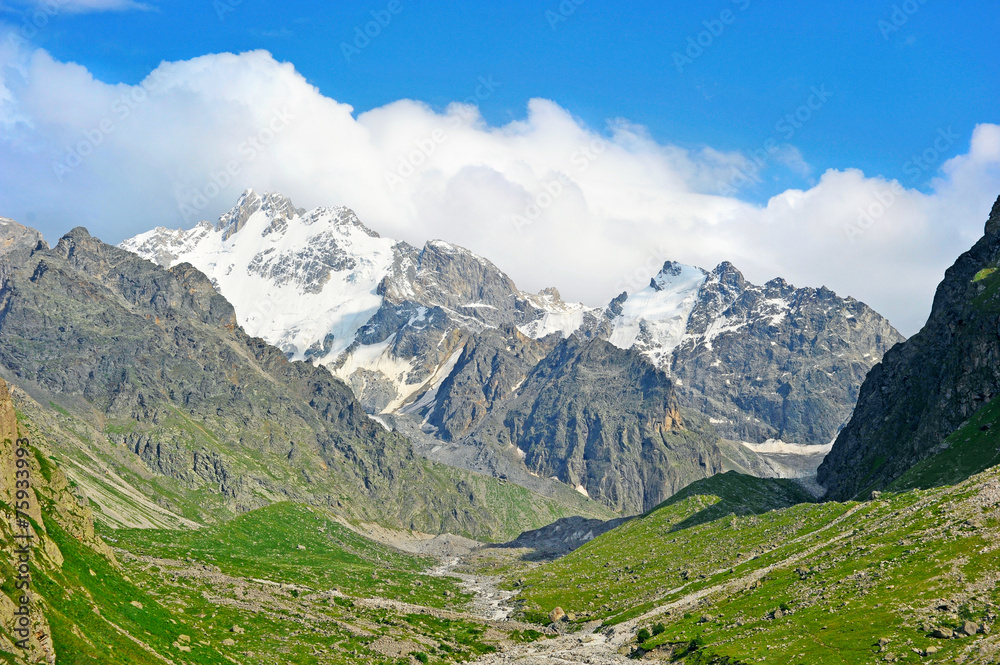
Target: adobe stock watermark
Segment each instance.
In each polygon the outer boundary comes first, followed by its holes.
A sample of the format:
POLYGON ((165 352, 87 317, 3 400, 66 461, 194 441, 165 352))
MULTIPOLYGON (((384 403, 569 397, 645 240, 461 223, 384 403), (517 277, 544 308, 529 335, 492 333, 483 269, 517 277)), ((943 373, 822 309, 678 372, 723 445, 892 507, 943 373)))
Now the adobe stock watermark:
POLYGON ((545 18, 554 32, 560 24, 566 22, 586 0, 562 0, 555 9, 546 10, 545 18))
POLYGON ((351 63, 353 58, 361 54, 392 22, 394 17, 399 15, 403 10, 402 0, 390 0, 384 9, 369 11, 373 19, 362 24, 354 27, 353 38, 350 42, 340 41, 340 49, 347 62, 351 63))
POLYGON ((891 34, 897 32, 918 12, 922 5, 926 4, 927 0, 905 0, 903 2, 892 6, 888 19, 881 19, 877 22, 877 26, 884 39, 888 42, 891 34))
POLYGON ((811 86, 809 95, 803 104, 785 115, 775 123, 773 135, 766 139, 760 148, 750 151, 749 156, 751 163, 742 168, 734 168, 729 178, 725 181, 717 181, 716 188, 719 193, 726 196, 734 196, 740 188, 756 180, 763 169, 781 150, 826 104, 835 95, 823 84, 818 86, 811 86))
MULTIPOLYGON (((876 189, 868 202, 858 207, 856 220, 852 223, 846 224, 843 228, 849 242, 854 243, 880 221, 904 194, 904 187, 895 179, 887 187, 876 189)), ((959 137, 950 126, 946 128, 938 128, 936 136, 929 146, 919 154, 912 155, 902 166, 903 173, 908 176, 907 183, 914 183, 923 175, 933 169, 958 141, 959 137)))
POLYGON ((235 12, 237 7, 242 4, 244 0, 213 0, 213 8, 215 11, 219 20, 223 22, 228 14, 235 12))
POLYGON ((662 258, 669 256, 671 249, 663 245, 659 245, 648 250, 645 261, 622 276, 615 284, 614 291, 616 295, 626 292, 632 294, 650 285, 652 281, 663 269, 666 259, 662 258))
POLYGON ((456 108, 456 113, 448 119, 446 129, 439 128, 434 130, 426 137, 414 140, 412 150, 399 156, 394 170, 385 170, 384 177, 392 192, 407 179, 415 174, 421 166, 427 163, 437 151, 439 147, 449 140, 449 131, 458 128, 463 122, 467 122, 475 116, 474 109, 478 109, 480 103, 490 98, 501 84, 493 79, 492 74, 485 77, 479 77, 473 94, 462 101, 456 108))
POLYGON ((66 147, 64 156, 61 160, 52 164, 53 172, 60 183, 76 169, 105 142, 106 138, 115 132, 121 124, 128 120, 136 109, 148 100, 149 96, 157 90, 162 83, 163 75, 157 68, 139 86, 132 86, 128 92, 118 97, 111 105, 109 113, 90 129, 82 132, 82 138, 76 144, 66 147))
MULTIPOLYGON (((685 50, 681 51, 675 51, 672 55, 673 62, 679 73, 683 74, 684 68, 692 64, 714 45, 727 29, 737 21, 737 13, 728 7, 721 11, 717 18, 707 19, 701 22, 705 29, 687 37, 685 50)), ((731 0, 740 12, 746 11, 751 6, 751 0, 731 0)))
POLYGON ((37 4, 34 10, 26 12, 21 18, 21 24, 16 31, 9 32, 8 42, 17 49, 23 49, 27 47, 28 40, 34 39, 49 23, 52 19, 59 15, 72 0, 48 0, 37 4))
MULTIPOLYGON (((512 214, 511 221, 518 234, 523 234, 525 228, 536 223, 543 212, 551 207, 565 192, 565 186, 558 175, 543 182, 541 188, 521 212, 512 214)), ((609 144, 606 140, 600 137, 596 137, 587 144, 579 147, 570 157, 570 163, 575 169, 577 173, 583 173, 602 155, 607 151, 609 144)))
MULTIPOLYGON (((32 489, 30 441, 26 438, 18 438, 16 442, 15 455, 15 484, 14 505, 17 530, 13 535, 15 540, 13 544, 14 587, 17 593, 13 598, 14 604, 12 634, 16 637, 15 646, 25 651, 31 649, 30 642, 32 635, 31 593, 32 585, 32 555, 34 535, 30 519, 32 489)), ((48 637, 44 634, 36 635, 38 643, 44 645, 48 637)))
POLYGON ((280 133, 286 129, 294 117, 286 107, 280 110, 274 110, 268 123, 254 135, 249 136, 238 146, 237 151, 240 158, 230 160, 220 169, 210 174, 202 186, 185 191, 179 186, 175 187, 175 197, 179 211, 187 224, 209 206, 210 202, 219 196, 245 168, 263 154, 280 133))

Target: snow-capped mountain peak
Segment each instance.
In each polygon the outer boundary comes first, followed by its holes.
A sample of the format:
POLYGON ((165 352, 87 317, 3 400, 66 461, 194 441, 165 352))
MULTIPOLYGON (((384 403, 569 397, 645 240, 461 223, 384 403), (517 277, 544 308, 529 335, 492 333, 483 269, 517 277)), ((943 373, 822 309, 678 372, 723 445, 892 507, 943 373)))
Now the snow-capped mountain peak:
POLYGON ((624 349, 639 346, 655 364, 669 370, 670 358, 673 351, 683 340, 687 329, 688 320, 698 301, 699 292, 709 276, 703 269, 668 261, 657 275, 652 278, 649 286, 628 297, 620 306, 620 312, 613 320, 609 343, 624 349))
POLYGON ((246 224, 250 217, 260 211, 269 220, 276 224, 280 224, 294 217, 301 216, 305 211, 301 209, 296 209, 289 199, 279 194, 269 193, 262 196, 252 189, 247 189, 241 196, 234 207, 229 211, 221 216, 216 229, 221 231, 225 241, 240 231, 246 224))
POLYGON ((234 207, 214 225, 204 222, 185 232, 159 228, 121 243, 123 247, 168 267, 185 260, 205 272, 223 295, 233 303, 240 322, 249 333, 261 337, 285 350, 292 358, 303 359, 309 354, 332 360, 349 347, 358 329, 378 310, 383 299, 375 291, 393 264, 395 240, 384 239, 360 223, 353 211, 343 207, 319 208, 309 212, 295 207, 287 197, 273 193, 261 194, 249 189, 242 194, 234 207))
POLYGON ((554 290, 549 296, 530 296, 519 291, 511 279, 487 259, 443 240, 429 240, 421 249, 380 235, 367 227, 346 207, 297 208, 285 195, 246 190, 215 225, 203 222, 188 230, 155 229, 124 242, 120 246, 167 267, 186 261, 203 271, 234 306, 240 323, 248 333, 261 337, 285 351, 290 358, 324 364, 350 383, 372 410, 391 409, 438 374, 467 336, 489 328, 521 326, 522 333, 535 338, 558 332, 567 337, 589 318, 591 328, 601 311, 563 302, 554 290))

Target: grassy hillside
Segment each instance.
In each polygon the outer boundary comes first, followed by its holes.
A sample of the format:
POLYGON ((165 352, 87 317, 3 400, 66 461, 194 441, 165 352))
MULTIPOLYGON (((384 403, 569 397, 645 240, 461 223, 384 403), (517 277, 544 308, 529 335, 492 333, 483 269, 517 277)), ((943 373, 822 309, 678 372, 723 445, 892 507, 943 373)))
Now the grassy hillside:
MULTIPOLYGON (((597 618, 620 629, 646 631, 631 641, 635 653, 692 663, 774 663, 973 662, 995 662, 1000 645, 992 630, 1000 600, 1000 469, 992 469, 957 486, 883 494, 871 502, 802 504, 758 514, 726 515, 707 521, 696 516, 717 505, 716 512, 727 512, 725 495, 740 496, 742 480, 727 475, 599 538, 561 560, 540 567, 523 576, 522 596, 527 615, 538 617, 559 605, 579 622, 597 618)), ((767 502, 751 500, 761 509, 767 502)))
POLYGON ((220 568, 219 572, 229 575, 262 579, 294 586, 321 589, 336 588, 348 595, 394 598, 442 608, 448 603, 445 591, 451 596, 460 596, 454 578, 429 578, 421 573, 437 564, 435 559, 407 556, 360 536, 315 508, 287 503, 278 503, 241 516, 223 524, 195 531, 143 530, 122 530, 106 533, 106 540, 134 555, 182 561, 191 559, 220 568))
MULTIPOLYGON (((464 613, 470 597, 454 578, 428 574, 436 560, 407 555, 357 535, 319 508, 282 502, 252 511, 230 521, 201 529, 95 529, 94 516, 38 429, 24 414, 16 414, 4 383, 0 384, 0 663, 90 665, 126 663, 130 665, 211 665, 236 662, 258 665, 375 663, 462 662, 497 649, 501 644, 537 639, 541 633, 517 624, 495 628, 464 613), (23 521, 32 534, 30 603, 31 639, 27 652, 16 645, 20 638, 14 631, 20 596, 13 544, 23 521), (15 465, 15 440, 28 437, 26 470, 15 465), (28 499, 16 497, 15 473, 29 472, 28 499), (14 506, 26 514, 20 522, 14 506)), ((511 515, 520 515, 512 506, 525 497, 504 489, 486 498, 511 515)), ((135 515, 166 515, 149 501, 137 505, 135 515)), ((121 507, 135 501, 135 496, 120 492, 121 507)), ((118 481, 104 480, 109 489, 118 481)))

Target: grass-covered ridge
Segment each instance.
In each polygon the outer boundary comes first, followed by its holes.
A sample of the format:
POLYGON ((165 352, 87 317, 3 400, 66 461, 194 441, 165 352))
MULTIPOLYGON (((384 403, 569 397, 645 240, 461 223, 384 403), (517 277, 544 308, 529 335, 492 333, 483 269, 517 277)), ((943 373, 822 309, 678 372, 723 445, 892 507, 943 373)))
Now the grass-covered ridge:
POLYGON ((754 515, 729 515, 678 530, 678 525, 704 509, 710 498, 696 492, 608 533, 566 557, 527 573, 521 593, 528 616, 540 616, 557 606, 574 613, 578 621, 597 618, 622 630, 646 630, 631 646, 667 659, 688 663, 792 663, 823 664, 893 662, 995 662, 1000 652, 1000 637, 991 632, 1000 604, 997 572, 1000 568, 1000 469, 995 468, 955 486, 884 494, 864 503, 806 503, 754 515))
POLYGON ((193 531, 151 530, 137 529, 108 532, 105 536, 108 541, 134 555, 182 561, 192 560, 217 567, 225 574, 324 591, 335 588, 347 595, 357 597, 377 596, 442 608, 463 596, 453 578, 433 577, 421 574, 436 563, 434 559, 407 555, 358 535, 316 508, 288 503, 277 503, 243 515, 223 524, 193 531))
MULTIPOLYGON (((757 479, 734 472, 728 472, 694 483, 653 510, 601 536, 566 556, 524 575, 527 616, 541 622, 556 605, 573 612, 583 621, 599 618, 612 623, 624 620, 653 607, 657 601, 678 587, 699 586, 703 580, 700 576, 714 571, 721 553, 748 560, 758 554, 764 545, 811 527, 822 517, 808 517, 811 505, 805 504, 789 509, 801 513, 802 519, 764 529, 752 541, 745 537, 753 532, 745 529, 759 524, 761 513, 811 500, 793 481, 757 479), (733 527, 721 531, 716 527, 723 523, 733 527)), ((847 509, 836 507, 833 511, 840 513, 847 509)))

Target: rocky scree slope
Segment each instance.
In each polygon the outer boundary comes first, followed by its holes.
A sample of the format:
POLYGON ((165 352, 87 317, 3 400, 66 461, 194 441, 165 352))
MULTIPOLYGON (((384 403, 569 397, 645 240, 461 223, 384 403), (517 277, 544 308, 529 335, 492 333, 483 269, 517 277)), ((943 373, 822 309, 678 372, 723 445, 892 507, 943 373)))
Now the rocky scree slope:
MULTIPOLYGON (((1000 198, 989 216, 984 236, 949 269, 937 290, 929 320, 916 335, 888 352, 880 364, 874 367, 863 384, 853 417, 837 439, 833 449, 819 469, 818 480, 828 488, 830 498, 843 499, 865 495, 873 489, 882 489, 922 460, 945 450, 951 443, 944 440, 1000 393, 1000 272, 1000 198)), ((983 430, 995 445, 995 434, 990 433, 993 422, 981 423, 983 430)))
POLYGON ((286 498, 331 507, 346 517, 420 529, 426 532, 450 531, 490 538, 511 535, 545 520, 588 511, 587 502, 567 491, 566 503, 504 488, 494 480, 440 467, 415 457, 408 441, 371 420, 346 386, 322 367, 289 361, 281 351, 244 333, 231 306, 202 274, 188 263, 165 270, 133 254, 102 243, 78 227, 62 238, 56 247, 5 255, 5 277, 0 293, 0 373, 24 387, 40 405, 49 404, 78 440, 67 444, 67 456, 88 458, 109 472, 142 479, 160 489, 154 494, 164 507, 195 521, 211 520, 286 498), (91 431, 80 423, 97 423, 91 431))

